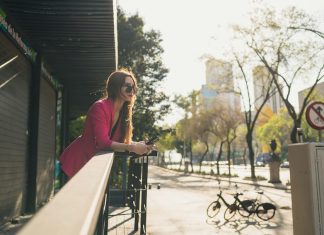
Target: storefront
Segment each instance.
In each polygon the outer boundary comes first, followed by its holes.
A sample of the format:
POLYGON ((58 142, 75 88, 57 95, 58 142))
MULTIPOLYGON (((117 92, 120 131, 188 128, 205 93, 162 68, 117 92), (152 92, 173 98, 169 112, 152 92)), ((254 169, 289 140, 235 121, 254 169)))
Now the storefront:
POLYGON ((1 220, 16 214, 20 212, 24 206, 26 196, 27 170, 28 134, 28 124, 30 93, 31 71, 31 64, 7 37, 4 32, 0 32, 0 112, 0 147, 1 151, 0 164, 0 206, 1 220))
POLYGON ((116 6, 113 1, 102 2, 97 0, 91 3, 83 2, 58 3, 44 0, 41 5, 37 3, 23 3, 19 1, 0 1, 0 8, 0 225, 24 213, 34 212, 51 198, 54 192, 55 161, 64 147, 64 143, 67 138, 67 125, 68 121, 80 115, 84 115, 89 105, 100 96, 99 92, 107 75, 116 68, 115 15, 116 6), (65 22, 61 17, 71 19, 65 22), (50 14, 51 9, 56 14, 50 14), (99 10, 99 17, 95 17, 99 10))

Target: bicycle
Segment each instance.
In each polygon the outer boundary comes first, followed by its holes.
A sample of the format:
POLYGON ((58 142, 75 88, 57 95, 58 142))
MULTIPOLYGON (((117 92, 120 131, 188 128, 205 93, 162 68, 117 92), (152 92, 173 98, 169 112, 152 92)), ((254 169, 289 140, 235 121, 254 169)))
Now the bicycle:
MULTIPOLYGON (((224 219, 228 221, 229 220, 233 217, 238 209, 238 204, 237 199, 231 204, 228 203, 222 196, 222 192, 221 190, 219 194, 216 195, 218 196, 217 200, 216 200, 209 204, 209 205, 207 208, 207 216, 211 218, 215 217, 219 212, 221 207, 221 205, 220 201, 221 199, 227 208, 224 213, 224 219)), ((244 195, 241 193, 236 193, 239 195, 244 195)))
POLYGON ((241 193, 237 193, 233 195, 235 200, 233 204, 225 210, 224 215, 225 220, 229 221, 229 220, 235 216, 236 212, 238 212, 241 216, 245 217, 249 217, 251 215, 251 211, 255 208, 255 205, 254 200, 249 200, 249 199, 240 201, 239 196, 244 195, 241 193))
MULTIPOLYGON (((256 214, 258 218, 262 220, 267 221, 274 217, 276 210, 276 206, 272 204, 267 202, 265 203, 260 203, 256 200, 258 199, 252 200, 245 200, 241 201, 239 198, 239 194, 235 194, 237 195, 234 195, 235 200, 239 203, 238 213, 244 217, 248 217, 252 214, 256 214)), ((260 195, 264 194, 262 193, 264 192, 261 191, 257 192, 260 195)))

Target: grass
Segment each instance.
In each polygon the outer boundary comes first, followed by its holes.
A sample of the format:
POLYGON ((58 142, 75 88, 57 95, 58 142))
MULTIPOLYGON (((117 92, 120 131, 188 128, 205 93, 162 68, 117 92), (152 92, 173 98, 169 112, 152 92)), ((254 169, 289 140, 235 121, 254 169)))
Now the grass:
POLYGON ((267 180, 267 178, 263 176, 258 175, 258 177, 257 175, 255 179, 253 179, 249 176, 244 177, 244 180, 257 181, 263 181, 267 180))

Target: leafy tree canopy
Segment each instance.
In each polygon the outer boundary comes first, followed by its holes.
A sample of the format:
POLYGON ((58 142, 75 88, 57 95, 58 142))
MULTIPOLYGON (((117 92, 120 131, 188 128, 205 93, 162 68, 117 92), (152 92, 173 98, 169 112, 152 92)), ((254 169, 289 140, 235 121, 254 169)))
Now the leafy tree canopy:
POLYGON ((293 123, 293 121, 289 116, 287 110, 288 109, 283 108, 277 115, 275 114, 270 118, 268 122, 260 126, 257 130, 256 134, 258 139, 262 144, 262 151, 265 152, 270 152, 269 142, 274 138, 277 142, 277 149, 276 151, 280 152, 281 150, 281 146, 286 145, 288 140, 289 131, 292 127, 293 123))
POLYGON ((155 135, 160 130, 156 125, 157 121, 162 120, 165 115, 170 111, 170 106, 168 102, 168 98, 163 92, 159 91, 161 83, 168 73, 168 69, 162 64, 162 55, 164 51, 160 44, 162 41, 161 34, 154 30, 144 31, 144 20, 137 14, 130 16, 126 16, 125 12, 122 9, 118 8, 118 63, 120 68, 126 68, 132 71, 138 80, 139 90, 133 113, 134 139, 139 140, 145 137, 155 135))

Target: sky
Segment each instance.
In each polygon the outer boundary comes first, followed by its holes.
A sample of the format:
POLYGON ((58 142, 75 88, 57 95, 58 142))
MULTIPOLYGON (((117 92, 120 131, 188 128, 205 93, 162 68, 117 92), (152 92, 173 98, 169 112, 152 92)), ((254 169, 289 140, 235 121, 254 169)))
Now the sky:
MULTIPOLYGON (((161 87, 164 92, 171 97, 177 94, 188 95, 190 91, 200 89, 205 82, 205 68, 203 56, 210 55, 219 58, 223 47, 229 37, 229 25, 236 24, 244 22, 246 14, 251 8, 251 0, 144 0, 117 0, 117 2, 127 14, 133 14, 137 13, 143 18, 145 25, 145 30, 153 29, 161 33, 163 42, 161 44, 165 51, 162 58, 164 63, 169 70, 169 72, 161 87)), ((280 8, 291 5, 301 8, 313 15, 320 16, 324 21, 324 0, 271 0, 267 3, 276 7, 280 8)), ((181 118, 182 112, 176 111, 167 117, 165 122, 169 124, 173 124, 181 118)))

